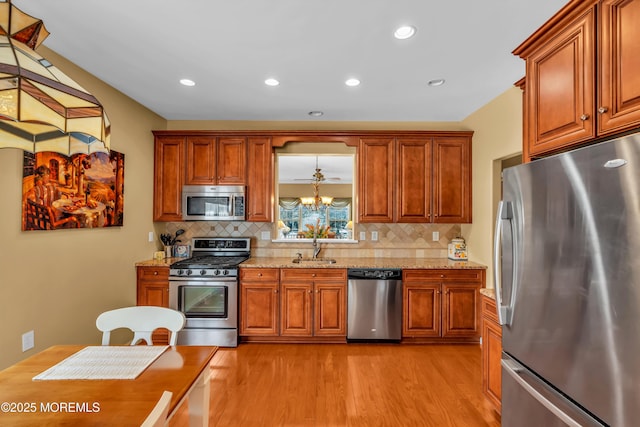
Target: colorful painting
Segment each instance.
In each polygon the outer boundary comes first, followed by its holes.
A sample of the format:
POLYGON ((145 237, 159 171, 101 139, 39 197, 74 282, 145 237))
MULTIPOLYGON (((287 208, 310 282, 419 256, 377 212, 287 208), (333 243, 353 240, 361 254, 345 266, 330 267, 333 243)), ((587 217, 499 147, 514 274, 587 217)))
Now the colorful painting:
POLYGON ((92 228, 118 226, 123 226, 124 178, 124 154, 112 150, 108 153, 76 154, 69 157, 54 152, 24 153, 23 172, 23 203, 22 230, 44 230, 78 228, 92 228))

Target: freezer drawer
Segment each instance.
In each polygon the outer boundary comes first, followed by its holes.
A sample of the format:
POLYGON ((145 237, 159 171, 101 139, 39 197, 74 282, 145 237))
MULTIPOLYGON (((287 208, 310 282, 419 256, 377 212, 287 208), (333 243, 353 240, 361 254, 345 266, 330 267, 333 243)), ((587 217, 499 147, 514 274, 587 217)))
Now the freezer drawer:
POLYGON ((503 353, 502 366, 502 427, 564 427, 568 426, 575 427, 599 427, 607 426, 591 416, 541 380, 529 370, 507 355, 503 353))

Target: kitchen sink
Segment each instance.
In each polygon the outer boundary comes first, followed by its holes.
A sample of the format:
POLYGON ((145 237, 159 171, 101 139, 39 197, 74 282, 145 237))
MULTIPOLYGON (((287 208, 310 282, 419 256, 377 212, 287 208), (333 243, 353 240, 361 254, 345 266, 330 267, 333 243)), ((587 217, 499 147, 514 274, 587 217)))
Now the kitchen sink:
POLYGON ((321 264, 335 264, 336 260, 335 259, 325 258, 294 258, 292 261, 293 263, 302 264, 320 265, 321 264))

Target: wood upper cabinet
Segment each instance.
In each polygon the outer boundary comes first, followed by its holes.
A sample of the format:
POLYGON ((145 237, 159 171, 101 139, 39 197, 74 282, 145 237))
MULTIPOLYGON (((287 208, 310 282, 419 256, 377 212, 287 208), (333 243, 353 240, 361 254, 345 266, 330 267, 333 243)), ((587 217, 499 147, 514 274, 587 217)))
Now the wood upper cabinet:
POLYGON ((274 180, 273 171, 274 167, 272 146, 270 137, 249 137, 247 149, 247 192, 246 196, 247 200, 247 220, 255 222, 272 222, 273 218, 273 192, 274 180))
MULTIPOLYGON (((169 267, 159 266, 140 266, 136 268, 137 280, 137 305, 152 306, 169 307, 169 267)), ((167 329, 160 329, 153 333, 152 339, 154 344, 168 344, 169 334, 167 329)))
POLYGON ((394 148, 395 138, 391 137, 382 138, 374 137, 360 138, 358 150, 358 180, 359 210, 359 222, 365 222, 386 223, 394 221, 393 193, 394 171, 394 148))
POLYGON ((594 81, 595 61, 594 37, 595 21, 594 11, 591 7, 579 16, 552 39, 530 54, 526 60, 528 107, 529 151, 530 155, 536 155, 593 138, 595 134, 594 116, 595 110, 594 81))
POLYGON ((275 268, 253 269, 246 269, 240 268, 240 309, 239 336, 278 336, 279 332, 278 322, 279 318, 279 270, 275 268))
POLYGON ((433 147, 433 222, 440 223, 472 223, 471 207, 472 192, 471 187, 471 136, 453 136, 451 137, 440 137, 434 138, 433 147))
POLYGON ((458 132, 449 135, 401 136, 394 138, 361 138, 359 149, 359 205, 361 222, 400 222, 471 223, 471 132, 458 132))
POLYGON ((484 270, 407 270, 403 271, 403 338, 433 338, 446 339, 452 341, 478 341, 480 334, 480 297, 479 290, 484 284, 484 270))
POLYGON ((185 136, 161 135, 156 135, 154 150, 154 190, 153 217, 154 221, 182 221, 181 200, 182 187, 184 182, 185 136))
POLYGON ((186 140, 187 151, 186 158, 186 184, 191 185, 209 184, 214 185, 242 185, 246 183, 246 171, 247 145, 245 137, 220 137, 204 136, 188 136, 186 140))
POLYGON ((600 1, 572 1, 513 52, 526 60, 525 141, 530 158, 561 151, 591 142, 597 138, 618 133, 640 126, 640 78, 637 72, 640 49, 640 26, 636 25, 640 18, 640 0, 604 0, 600 1))
POLYGON ((640 0, 604 0, 599 4, 600 30, 599 46, 600 58, 600 70, 598 92, 598 129, 601 134, 618 132, 640 124, 640 57, 640 0))
POLYGON ((501 389, 502 329, 498 322, 495 300, 484 295, 483 294, 482 299, 482 384, 483 392, 487 398, 494 406, 499 413, 501 410, 501 389))
POLYGON ((397 171, 396 195, 397 217, 397 222, 432 222, 432 138, 398 138, 396 152, 398 166, 397 171))
POLYGON ((281 336, 346 337, 346 269, 281 269, 281 336))

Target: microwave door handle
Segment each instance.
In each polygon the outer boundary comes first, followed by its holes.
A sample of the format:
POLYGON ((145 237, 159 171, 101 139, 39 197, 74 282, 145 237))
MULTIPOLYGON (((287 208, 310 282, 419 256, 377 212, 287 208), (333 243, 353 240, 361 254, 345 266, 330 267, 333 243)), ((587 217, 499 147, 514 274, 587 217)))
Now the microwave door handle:
POLYGON ((500 201, 498 207, 494 238, 494 252, 493 256, 494 266, 494 286, 495 290, 498 319, 500 325, 511 325, 514 297, 513 293, 516 289, 513 289, 514 281, 516 277, 515 270, 516 266, 513 239, 514 235, 513 222, 513 211, 511 202, 500 201), (512 288, 509 293, 511 296, 509 305, 505 306, 503 304, 502 293, 503 289, 502 282, 502 265, 501 260, 502 246, 501 238, 503 230, 503 221, 509 220, 509 226, 505 231, 510 232, 512 257, 511 256, 512 288))

